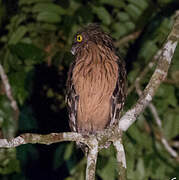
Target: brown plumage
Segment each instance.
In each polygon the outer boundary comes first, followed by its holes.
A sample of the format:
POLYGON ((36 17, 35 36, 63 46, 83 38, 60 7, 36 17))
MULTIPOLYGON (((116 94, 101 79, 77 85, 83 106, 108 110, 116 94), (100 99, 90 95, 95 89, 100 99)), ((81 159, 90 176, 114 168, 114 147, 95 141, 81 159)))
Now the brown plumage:
POLYGON ((75 56, 75 61, 71 64, 70 69, 68 74, 67 87, 67 94, 66 98, 68 106, 69 112, 70 126, 72 131, 79 132, 85 135, 90 134, 95 134, 99 131, 101 131, 107 127, 117 123, 122 109, 123 108, 126 95, 126 74, 124 62, 116 54, 112 39, 108 34, 103 32, 98 25, 94 24, 90 24, 85 28, 78 32, 73 43, 71 51, 75 56))

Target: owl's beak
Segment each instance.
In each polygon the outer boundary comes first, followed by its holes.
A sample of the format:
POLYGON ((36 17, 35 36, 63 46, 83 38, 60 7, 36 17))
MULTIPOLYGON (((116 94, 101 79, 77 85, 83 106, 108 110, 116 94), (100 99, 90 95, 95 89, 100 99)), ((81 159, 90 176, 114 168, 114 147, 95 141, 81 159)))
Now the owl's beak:
POLYGON ((76 52, 76 48, 73 46, 72 45, 71 52, 74 56, 76 52))

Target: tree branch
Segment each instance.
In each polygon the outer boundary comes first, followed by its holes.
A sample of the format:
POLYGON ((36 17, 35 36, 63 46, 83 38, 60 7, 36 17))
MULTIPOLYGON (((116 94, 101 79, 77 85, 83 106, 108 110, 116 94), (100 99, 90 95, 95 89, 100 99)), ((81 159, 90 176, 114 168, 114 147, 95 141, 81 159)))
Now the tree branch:
POLYGON ((89 150, 88 157, 87 155, 87 160, 86 175, 86 180, 95 180, 95 176, 96 166, 98 151, 98 142, 96 138, 93 138, 92 142, 91 140, 92 144, 91 143, 92 147, 89 150))
POLYGON ((49 144, 65 141, 72 141, 81 142, 91 147, 90 140, 90 138, 86 137, 84 138, 80 133, 68 132, 64 132, 62 133, 53 133, 45 135, 38 134, 28 133, 23 134, 15 138, 9 140, 7 139, 0 139, 0 148, 8 148, 15 147, 19 146, 23 144, 27 144, 29 143, 34 144, 38 143, 39 144, 44 144, 51 145, 49 144))
POLYGON ((12 133, 11 132, 10 136, 14 137, 16 132, 18 128, 18 123, 19 113, 19 109, 17 103, 12 94, 12 92, 10 84, 7 76, 4 70, 2 65, 0 63, 0 76, 2 81, 2 85, 3 84, 6 95, 8 98, 10 102, 12 108, 14 112, 14 118, 15 122, 14 125, 14 129, 12 133))
POLYGON ((156 68, 148 84, 144 90, 141 96, 137 102, 134 106, 134 107, 127 111, 124 116, 120 119, 119 124, 119 129, 123 130, 121 131, 126 131, 136 120, 138 116, 146 107, 151 101, 155 93, 159 86, 165 79, 167 75, 170 64, 176 47, 178 42, 179 36, 179 28, 178 30, 179 22, 179 11, 177 11, 176 16, 175 22, 171 31, 163 48, 162 49, 162 53, 160 57, 156 68))

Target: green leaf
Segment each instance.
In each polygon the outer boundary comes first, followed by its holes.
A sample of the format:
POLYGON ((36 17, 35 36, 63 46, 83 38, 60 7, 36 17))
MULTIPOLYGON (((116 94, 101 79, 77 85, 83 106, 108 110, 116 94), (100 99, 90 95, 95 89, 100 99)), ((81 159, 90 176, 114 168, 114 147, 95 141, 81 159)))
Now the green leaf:
POLYGON ((38 13, 41 12, 39 13, 44 12, 51 12, 55 14, 62 15, 66 14, 66 10, 61 7, 58 5, 51 3, 39 3, 37 4, 32 8, 32 12, 38 13))
POLYGON ((123 22, 125 22, 129 20, 130 19, 129 15, 125 12, 119 12, 117 15, 118 19, 123 22))
POLYGON ((146 9, 148 6, 148 4, 146 0, 128 0, 128 2, 129 2, 140 8, 142 10, 146 9))
POLYGON ((89 23, 93 21, 93 17, 94 15, 90 7, 88 6, 83 6, 79 7, 75 14, 75 16, 79 17, 82 23, 86 23, 89 22, 89 23))
POLYGON ((132 19, 136 21, 140 16, 141 16, 142 12, 139 8, 132 4, 129 4, 125 9, 132 19))
POLYGON ((123 25, 126 27, 127 32, 131 32, 132 31, 135 29, 135 24, 132 22, 127 22, 123 25))
POLYGON ((170 69, 171 72, 175 71, 179 71, 179 60, 178 62, 179 56, 179 45, 177 45, 175 52, 173 57, 172 62, 170 69))
POLYGON ((108 25, 111 23, 111 17, 108 11, 103 7, 98 7, 94 6, 93 5, 92 10, 98 17, 103 23, 103 24, 108 25))
POLYGON ((144 62, 147 62, 151 60, 151 59, 157 51, 158 49, 158 48, 155 42, 150 40, 148 41, 146 41, 144 45, 142 47, 139 54, 139 60, 140 58, 144 60, 146 61, 144 62))
POLYGON ((6 138, 10 138, 14 137, 16 130, 17 130, 16 121, 14 118, 14 112, 11 106, 10 102, 6 96, 2 96, 1 94, 0 99, 0 113, 1 125, 3 136, 6 138))
POLYGON ((112 34, 112 37, 116 38, 117 39, 118 39, 126 34, 127 32, 126 28, 123 23, 114 23, 116 24, 112 25, 112 29, 116 32, 112 34))
POLYGON ((129 128, 128 132, 135 141, 143 147, 146 147, 148 150, 152 145, 152 140, 143 132, 136 126, 138 125, 133 125, 133 126, 129 128))
POLYGON ((25 26, 19 26, 17 30, 13 33, 10 39, 8 45, 9 43, 9 45, 18 43, 24 36, 28 30, 25 26))
POLYGON ((40 12, 37 16, 37 20, 40 21, 46 22, 49 23, 59 23, 61 21, 61 17, 57 14, 53 12, 40 12))
POLYGON ((74 143, 69 143, 66 147, 64 155, 64 159, 67 160, 71 157, 72 153, 73 153, 74 143))
POLYGON ((19 173, 20 171, 20 164, 19 160, 16 159, 16 148, 4 149, 1 148, 0 151, 0 174, 7 175, 13 173, 19 173))
POLYGON ((10 83, 12 88, 13 94, 16 100, 18 100, 19 104, 21 104, 22 105, 28 96, 29 95, 29 91, 27 85, 26 87, 25 82, 27 77, 27 73, 25 71, 21 71, 19 72, 11 73, 9 76, 10 83))
POLYGON ((64 161, 64 153, 66 149, 67 144, 60 144, 57 148, 54 155, 54 160, 53 165, 54 169, 56 169, 60 167, 62 165, 64 161))
POLYGON ((127 160, 127 178, 130 180, 134 179, 134 168, 136 163, 135 162, 135 156, 133 155, 126 154, 127 160))
POLYGON ((137 178, 143 180, 145 176, 145 172, 144 163, 142 158, 138 159, 136 172, 138 177, 140 178, 137 178))
POLYGON ((32 44, 32 39, 29 37, 23 37, 25 38, 21 39, 21 43, 30 44, 32 44))
POLYGON ((29 65, 36 64, 42 62, 43 58, 44 60, 45 55, 44 51, 37 47, 32 44, 20 43, 19 43, 15 45, 11 45, 10 48, 11 52, 18 57, 23 60, 25 60, 25 63, 29 65))
POLYGON ((41 27, 45 30, 49 31, 53 31, 53 33, 56 29, 57 31, 57 26, 53 25, 55 24, 43 23, 41 27))
POLYGON ((166 39, 166 38, 170 31, 173 25, 173 21, 169 18, 165 18, 165 20, 164 18, 160 25, 154 32, 153 37, 154 41, 160 45, 160 47, 161 47, 166 39))
POLYGON ((18 15, 13 16, 10 20, 10 24, 7 25, 6 28, 7 29, 9 30, 9 35, 11 36, 15 31, 15 30, 19 28, 21 23, 23 23, 23 21, 27 18, 23 15, 20 14, 18 15))
POLYGON ((130 71, 127 77, 129 83, 130 81, 131 85, 135 80, 137 77, 139 73, 139 70, 136 66, 135 70, 130 71))
POLYGON ((176 112, 171 110, 166 112, 164 115, 164 119, 163 123, 164 133, 165 137, 170 140, 171 139, 177 136, 179 131, 179 107, 177 112, 176 110, 176 112))
POLYGON ((107 162, 104 167, 100 169, 98 167, 97 169, 97 173, 103 180, 107 180, 112 179, 110 180, 116 179, 117 175, 117 170, 116 172, 117 168, 117 165, 116 158, 112 156, 110 156, 107 161, 107 162))
POLYGON ((32 7, 29 6, 25 6, 21 8, 23 13, 25 14, 32 13, 32 7))
POLYGON ((177 100, 175 94, 175 90, 174 86, 170 85, 162 84, 157 91, 156 96, 155 94, 156 98, 156 103, 158 103, 158 101, 162 101, 160 102, 163 103, 167 105, 171 105, 175 107, 177 107, 177 100))
POLYGON ((0 40, 2 43, 6 43, 8 40, 7 36, 2 36, 1 35, 0 40))

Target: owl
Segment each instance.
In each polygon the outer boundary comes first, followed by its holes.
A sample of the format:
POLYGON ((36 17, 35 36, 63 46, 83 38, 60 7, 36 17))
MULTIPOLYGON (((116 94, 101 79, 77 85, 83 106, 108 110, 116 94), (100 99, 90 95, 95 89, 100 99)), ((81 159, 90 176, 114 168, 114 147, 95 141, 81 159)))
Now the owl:
POLYGON ((125 64, 123 60, 116 54, 114 44, 112 38, 100 28, 100 26, 96 24, 90 24, 82 29, 75 35, 74 40, 72 44, 71 53, 75 56, 75 60, 71 64, 68 74, 67 84, 66 99, 67 104, 69 113, 69 122, 71 130, 75 132, 78 132, 84 135, 95 134, 101 131, 110 126, 114 125, 118 122, 122 108, 123 108, 126 97, 126 75, 125 64))

